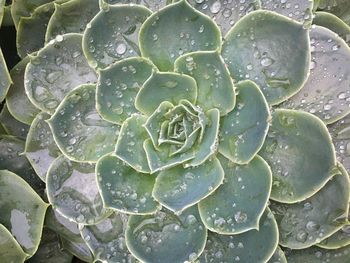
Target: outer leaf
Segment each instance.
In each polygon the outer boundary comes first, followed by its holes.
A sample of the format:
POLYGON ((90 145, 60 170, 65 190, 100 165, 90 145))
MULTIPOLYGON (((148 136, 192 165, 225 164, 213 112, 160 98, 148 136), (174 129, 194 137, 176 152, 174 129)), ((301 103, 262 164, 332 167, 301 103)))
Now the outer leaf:
POLYGON ((344 165, 344 166, 348 173, 350 172, 350 115, 347 115, 346 117, 332 124, 328 127, 331 135, 332 139, 336 152, 337 160, 344 165))
POLYGON ((155 176, 151 175, 141 174, 132 169, 131 167, 121 161, 117 156, 108 155, 101 158, 98 162, 96 167, 97 179, 99 188, 105 207, 117 210, 123 213, 132 214, 151 214, 161 208, 151 195, 155 181, 155 176))
POLYGON ((270 169, 266 162, 261 157, 257 156, 247 165, 241 166, 235 164, 218 154, 218 156, 225 173, 225 177, 224 184, 216 191, 211 195, 199 203, 199 211, 203 222, 209 230, 222 234, 237 234, 245 232, 252 229, 259 229, 259 221, 266 207, 271 190, 272 178, 270 169))
POLYGON ((43 111, 52 114, 67 93, 80 84, 88 83, 96 81, 96 76, 92 69, 89 67, 85 58, 82 54, 81 42, 83 37, 79 34, 67 34, 62 36, 57 36, 55 41, 51 42, 38 52, 36 56, 31 58, 31 62, 27 66, 25 74, 25 87, 27 95, 31 102, 43 111))
POLYGON ((11 7, 11 13, 13 20, 14 23, 17 29, 21 16, 22 17, 28 17, 33 13, 36 8, 42 5, 54 1, 52 0, 16 0, 12 2, 11 7))
POLYGON ((47 42, 53 39, 58 35, 69 33, 82 33, 85 29, 88 22, 98 13, 99 9, 98 0, 74 0, 59 4, 55 4, 55 9, 48 23, 45 38, 46 42, 47 42))
POLYGON ((0 0, 0 26, 1 26, 5 10, 5 3, 6 1, 4 0, 0 0))
POLYGON ((130 216, 128 222, 126 230, 126 243, 129 250, 136 258, 146 263, 179 262, 193 261, 201 254, 204 248, 207 236, 207 232, 200 220, 197 207, 194 206, 184 211, 181 215, 177 216, 166 210, 160 211, 154 215, 142 216, 130 216))
POLYGON ((40 112, 39 109, 34 106, 28 98, 25 92, 24 83, 24 79, 25 69, 30 60, 29 57, 26 57, 16 65, 14 67, 10 72, 11 77, 13 81, 13 83, 10 88, 7 94, 6 98, 6 102, 8 109, 13 116, 19 121, 30 125, 37 114, 40 112))
POLYGON ((10 263, 14 262, 23 263, 27 255, 24 253, 22 249, 9 231, 1 224, 0 225, 0 253, 1 257, 0 258, 3 263, 10 263))
POLYGON ((318 26, 313 26, 310 31, 312 56, 311 68, 310 75, 302 90, 281 106, 296 109, 301 109, 314 114, 322 119, 327 124, 332 123, 340 119, 350 113, 349 92, 350 79, 346 77, 350 74, 350 68, 347 66, 350 62, 350 49, 346 42, 333 32, 325 28, 318 26))
POLYGON ((317 6, 319 10, 323 10, 334 14, 339 17, 345 22, 349 25, 350 25, 350 15, 349 10, 350 6, 350 2, 346 0, 319 0, 319 2, 317 6))
POLYGON ((34 256, 27 261, 29 263, 72 263, 73 255, 66 251, 62 250, 59 238, 56 233, 46 228, 43 228, 43 233, 42 237, 41 242, 37 251, 34 256))
POLYGON ((168 101, 175 105, 179 103, 182 100, 187 99, 190 103, 195 103, 197 98, 197 87, 195 79, 189 76, 176 73, 169 73, 153 72, 151 76, 144 84, 138 93, 135 100, 135 107, 140 111, 148 116, 152 114, 158 107, 163 101, 168 101))
POLYGON ((315 18, 313 19, 313 23, 319 26, 325 27, 338 34, 343 40, 347 42, 348 46, 350 44, 350 40, 349 36, 350 32, 350 27, 344 22, 336 16, 330 13, 326 12, 316 12, 315 14, 315 18))
POLYGON ((61 151, 69 158, 75 161, 86 162, 96 162, 102 156, 113 151, 119 132, 119 126, 108 122, 102 119, 98 114, 95 107, 95 91, 96 93, 95 85, 81 85, 69 93, 61 103, 54 114, 49 121, 49 124, 56 142, 61 151))
POLYGON ((327 249, 336 249, 344 247, 350 245, 350 238, 349 229, 349 225, 346 225, 329 237, 324 240, 318 244, 315 244, 319 247, 327 249))
POLYGON ((242 164, 247 163, 252 159, 261 148, 263 144, 268 131, 268 122, 270 118, 270 114, 268 105, 263 94, 255 83, 251 81, 242 81, 237 84, 237 107, 221 119, 219 151, 222 154, 233 162, 242 164))
POLYGON ((157 201, 158 201, 168 209, 178 213, 197 203, 215 191, 223 181, 224 177, 224 171, 218 159, 214 158, 208 160, 200 166, 192 168, 184 168, 180 165, 161 172, 157 175, 155 186, 153 190, 153 195, 157 201))
POLYGON ((301 249, 309 247, 321 241, 330 236, 341 228, 346 222, 349 209, 349 178, 347 174, 342 174, 340 171, 319 191, 311 197, 299 203, 291 204, 272 203, 270 207, 274 213, 279 226, 280 238, 280 245, 294 249, 301 249))
POLYGON ((68 251, 76 257, 81 260, 85 262, 93 262, 94 260, 93 256, 89 248, 83 239, 81 239, 81 242, 76 242, 61 238, 62 248, 68 251))
POLYGON ((25 142, 15 137, 7 135, 0 135, 0 170, 8 170, 19 175, 23 179, 36 191, 41 195, 45 187, 44 183, 42 182, 36 174, 31 165, 23 154, 25 142))
POLYGON ((142 56, 150 58, 157 67, 162 71, 168 71, 173 69, 173 64, 177 57, 190 52, 202 50, 204 51, 215 50, 221 46, 221 40, 220 31, 212 20, 194 9, 184 0, 182 0, 177 3, 168 6, 155 13, 148 18, 142 26, 140 32, 140 48, 142 56))
POLYGON ((225 115, 232 110, 235 104, 235 93, 232 78, 231 80, 230 74, 221 57, 218 51, 198 51, 179 57, 175 62, 175 71, 187 74, 191 76, 196 80, 198 88, 198 93, 197 104, 206 111, 213 108, 217 108, 220 112, 221 115, 225 115))
POLYGON ((155 66, 148 60, 141 58, 129 58, 116 63, 99 72, 99 77, 97 87, 97 96, 96 94, 97 103, 96 107, 101 116, 106 120, 120 124, 134 113, 138 112, 134 106, 135 98, 141 87, 144 83, 151 75, 153 70, 156 70, 155 66))
POLYGON ((1 78, 0 85, 0 102, 2 102, 4 100, 7 93, 12 82, 10 75, 7 68, 5 60, 3 56, 2 50, 0 48, 0 80, 1 78))
POLYGON ((69 240, 77 242, 82 241, 82 240, 78 226, 78 224, 62 216, 57 210, 50 207, 47 211, 45 219, 45 226, 55 232, 62 237, 69 240))
POLYGON ((331 250, 314 247, 309 248, 301 250, 293 250, 286 254, 287 256, 288 263, 303 263, 307 262, 318 263, 322 263, 326 261, 334 263, 342 263, 350 261, 350 246, 339 249, 331 250))
POLYGON ((30 17, 21 17, 17 29, 16 43, 18 55, 23 58, 28 55, 38 50, 44 46, 45 40, 46 27, 54 11, 54 4, 51 2, 40 6, 36 8, 30 17))
POLYGON ((332 175, 332 170, 335 165, 335 154, 330 135, 322 121, 313 115, 299 111, 279 109, 272 113, 272 123, 264 145, 259 154, 268 162, 271 167, 274 181, 272 186, 271 199, 285 203, 293 203, 304 200, 314 194, 325 185, 332 175))
POLYGON ((267 208, 260 221, 259 226, 259 230, 252 230, 239 235, 219 235, 215 233, 210 233, 205 249, 201 257, 199 258, 200 262, 210 262, 214 263, 229 262, 266 262, 273 254, 278 244, 278 230, 276 222, 273 215, 268 208, 267 208))
POLYGON ((95 225, 89 226, 81 226, 81 234, 83 238, 90 248, 94 254, 95 260, 106 261, 113 263, 124 262, 133 263, 137 262, 133 257, 128 250, 126 246, 125 239, 125 231, 127 219, 127 215, 113 213, 110 217, 105 219, 99 223, 95 225))
POLYGON ((260 0, 261 2, 261 7, 264 9, 273 11, 283 15, 304 24, 304 26, 307 25, 311 25, 312 18, 313 14, 312 15, 313 5, 314 0, 288 0, 290 1, 282 0, 278 1, 272 0, 260 0))
POLYGON ((12 116, 8 109, 6 104, 4 104, 2 109, 0 113, 0 122, 6 132, 6 134, 12 135, 20 138, 25 139, 27 136, 30 126, 19 121, 12 116))
POLYGON ((33 121, 31 126, 26 140, 25 149, 25 154, 27 158, 31 164, 37 175, 45 182, 46 180, 46 175, 50 165, 61 153, 55 142, 51 131, 47 121, 51 117, 46 113, 39 113, 33 121))
POLYGON ((151 0, 153 1, 145 0, 101 0, 100 2, 104 3, 115 4, 139 4, 144 6, 148 8, 153 11, 157 11, 162 8, 168 4, 169 4, 173 1, 171 0, 151 0))
POLYGON ((62 155, 52 163, 47 175, 47 192, 48 198, 54 209, 55 209, 67 218, 77 223, 86 224, 95 224, 107 217, 111 212, 103 207, 102 199, 99 193, 95 175, 95 166, 91 164, 81 163, 73 163, 62 155))
MULTIPOLYGON (((233 25, 242 17, 248 13, 255 10, 259 9, 261 5, 259 0, 232 0, 228 1, 224 0, 208 0, 204 1, 200 0, 187 0, 191 5, 199 11, 211 17, 219 26, 223 34, 226 34, 233 25)), ((180 0, 176 0, 175 2, 180 0)))
POLYGON ((48 205, 40 199, 40 198, 30 186, 21 178, 12 172, 5 170, 0 170, 0 208, 1 212, 0 217, 0 224, 3 224, 11 233, 27 255, 32 256, 36 251, 39 245, 41 236, 45 213, 48 205))
POLYGON ((309 47, 309 38, 308 31, 300 24, 276 13, 269 11, 256 11, 247 15, 234 25, 225 38, 222 50, 222 55, 233 78, 240 80, 251 79, 255 81, 261 89, 265 96, 268 103, 273 105, 281 102, 293 95, 302 87, 308 75, 310 58, 309 47))
POLYGON ((128 57, 134 57, 140 55, 138 44, 138 36, 141 25, 152 12, 143 6, 133 5, 134 6, 121 5, 103 5, 103 7, 99 13, 94 17, 88 25, 84 33, 83 42, 83 47, 84 53, 91 67, 96 68, 104 68, 118 61, 128 57))
POLYGON ((278 246, 277 247, 274 253, 267 263, 287 263, 287 260, 283 250, 278 246))

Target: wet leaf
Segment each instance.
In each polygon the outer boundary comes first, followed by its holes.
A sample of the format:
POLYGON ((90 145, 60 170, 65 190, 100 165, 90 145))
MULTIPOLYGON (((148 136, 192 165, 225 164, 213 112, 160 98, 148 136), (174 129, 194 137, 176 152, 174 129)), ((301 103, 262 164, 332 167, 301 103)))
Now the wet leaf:
POLYGON ((40 198, 30 186, 30 185, 17 175, 7 170, 0 170, 0 208, 1 212, 0 217, 0 224, 3 224, 12 234, 27 255, 31 256, 35 253, 39 245, 41 237, 45 213, 48 205, 40 199, 40 198))
POLYGON ((180 2, 172 4, 151 15, 142 26, 140 33, 140 49, 143 57, 150 58, 155 65, 162 71, 168 71, 173 69, 173 64, 177 57, 190 52, 203 50, 201 51, 217 50, 221 45, 221 37, 219 29, 211 19, 192 8, 185 0, 181 0, 180 2))
POLYGON ((309 71, 310 56, 309 51, 309 36, 308 32, 303 25, 278 14, 273 12, 264 10, 252 12, 244 17, 237 23, 232 28, 225 37, 222 49, 222 55, 227 65, 232 77, 238 81, 248 79, 254 80, 258 85, 264 94, 269 104, 274 105, 280 103, 293 95, 301 89, 308 75, 309 71))
POLYGON ((0 225, 0 249, 1 259, 3 263, 10 263, 14 262, 23 263, 27 255, 24 253, 22 249, 9 231, 1 224, 0 225))

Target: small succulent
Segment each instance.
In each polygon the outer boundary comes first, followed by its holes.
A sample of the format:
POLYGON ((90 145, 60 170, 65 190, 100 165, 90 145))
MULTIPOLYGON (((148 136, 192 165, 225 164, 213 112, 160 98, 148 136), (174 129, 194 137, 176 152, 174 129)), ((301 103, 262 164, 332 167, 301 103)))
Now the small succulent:
POLYGON ((350 1, 346 0, 94 0, 14 0, 7 7, 4 0, 0 0, 0 20, 4 17, 3 28, 16 28, 16 49, 21 59, 8 73, 9 57, 5 46, 0 54, 0 101, 4 101, 0 117, 0 262, 102 262, 189 263, 328 262, 341 263, 350 262, 349 184, 350 156, 350 1))

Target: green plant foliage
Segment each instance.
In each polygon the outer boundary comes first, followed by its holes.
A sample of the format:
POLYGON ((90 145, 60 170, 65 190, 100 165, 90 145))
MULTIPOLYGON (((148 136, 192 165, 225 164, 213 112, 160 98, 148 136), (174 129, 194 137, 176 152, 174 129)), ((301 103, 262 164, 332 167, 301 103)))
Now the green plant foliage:
POLYGON ((0 80, 0 263, 40 262, 167 263, 341 263, 350 262, 349 206, 350 194, 350 11, 349 0, 14 0, 7 6, 0 0, 0 22, 5 16, 0 34, 12 28, 16 30, 16 48, 21 61, 13 63, 6 35, 1 35, 0 80))

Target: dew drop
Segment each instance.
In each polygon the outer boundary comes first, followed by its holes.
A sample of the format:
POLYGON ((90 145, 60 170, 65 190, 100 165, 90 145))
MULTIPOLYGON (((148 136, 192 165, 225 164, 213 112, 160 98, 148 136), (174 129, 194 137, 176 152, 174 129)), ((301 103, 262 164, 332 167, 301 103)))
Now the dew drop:
POLYGON ((116 50, 117 54, 122 55, 126 52, 126 48, 127 49, 125 44, 124 43, 120 43, 119 45, 118 43, 116 50))
POLYGON ((220 1, 215 1, 210 7, 210 9, 211 13, 216 14, 220 11, 221 5, 220 1))

